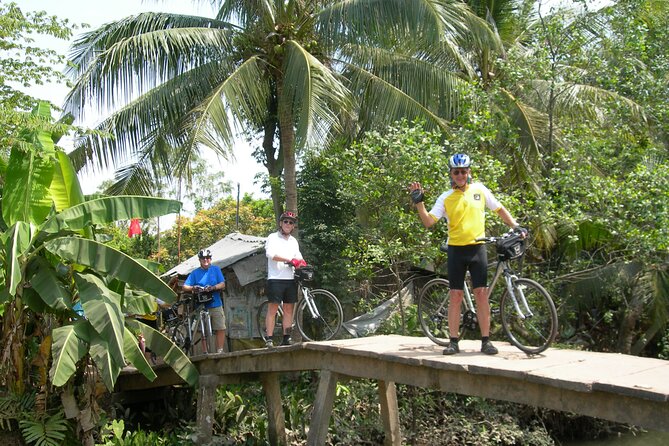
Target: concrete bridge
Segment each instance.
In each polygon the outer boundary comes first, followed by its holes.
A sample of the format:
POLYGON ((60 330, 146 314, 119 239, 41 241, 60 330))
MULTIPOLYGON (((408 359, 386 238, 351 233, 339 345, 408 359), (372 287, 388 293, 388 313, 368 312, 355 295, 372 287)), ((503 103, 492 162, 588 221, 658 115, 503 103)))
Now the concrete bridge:
MULTIPOLYGON (((323 342, 311 342, 271 349, 256 349, 191 358, 200 372, 197 407, 197 420, 201 444, 211 441, 216 387, 252 381, 262 381, 268 407, 270 444, 286 444, 286 439, 279 378, 282 372, 306 370, 320 370, 320 380, 314 402, 307 444, 320 446, 325 442, 338 379, 364 378, 378 380, 381 418, 384 426, 386 445, 401 445, 401 436, 395 384, 398 383, 487 398, 508 401, 575 413, 638 426, 654 430, 669 431, 669 361, 616 354, 550 349, 540 355, 529 357, 509 344, 496 343, 501 353, 493 357, 479 353, 480 341, 460 341, 460 355, 442 356, 442 349, 426 338, 390 335, 323 342)), ((116 385, 119 391, 145 389, 182 383, 170 368, 163 366, 156 369, 157 379, 150 383, 141 375, 127 371, 121 374, 116 385)))

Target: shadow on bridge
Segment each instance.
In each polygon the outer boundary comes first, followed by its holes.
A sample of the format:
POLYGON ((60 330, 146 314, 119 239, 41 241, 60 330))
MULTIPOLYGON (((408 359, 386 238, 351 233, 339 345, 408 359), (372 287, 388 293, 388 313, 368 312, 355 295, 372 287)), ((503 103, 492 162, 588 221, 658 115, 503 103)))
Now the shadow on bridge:
MULTIPOLYGON (((381 416, 385 431, 386 444, 399 445, 401 441, 399 415, 397 406, 396 383, 519 403, 575 413, 662 431, 669 431, 669 361, 616 354, 550 349, 540 355, 530 357, 508 344, 498 343, 500 353, 494 357, 480 354, 480 341, 460 341, 461 355, 443 356, 441 348, 425 338, 390 335, 315 343, 311 342, 272 349, 255 349, 192 358, 200 373, 198 392, 197 417, 200 444, 209 442, 212 436, 215 390, 219 386, 255 381, 262 382, 268 407, 270 444, 285 444, 286 440, 279 379, 281 373, 291 371, 320 370, 320 380, 314 403, 307 444, 320 445, 325 443, 338 380, 356 378, 374 379, 378 381, 381 416)), ((145 389, 183 383, 169 367, 156 367, 158 378, 151 382, 139 374, 128 371, 122 373, 117 382, 117 391, 145 389)))

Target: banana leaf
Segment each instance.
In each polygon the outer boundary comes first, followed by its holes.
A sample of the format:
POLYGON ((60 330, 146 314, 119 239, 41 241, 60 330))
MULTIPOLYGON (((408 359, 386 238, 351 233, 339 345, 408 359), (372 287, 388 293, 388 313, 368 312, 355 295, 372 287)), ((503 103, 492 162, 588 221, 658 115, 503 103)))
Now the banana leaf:
POLYGON ((110 352, 110 344, 105 339, 98 336, 93 336, 91 343, 89 353, 99 372, 103 382, 109 391, 113 391, 114 385, 123 366, 124 366, 124 362, 116 362, 110 352))
POLYGON ((196 386, 199 380, 199 374, 196 367, 192 363, 184 352, 169 339, 160 332, 146 325, 135 320, 127 319, 126 323, 129 328, 136 332, 141 332, 144 336, 146 344, 157 356, 163 358, 164 362, 170 366, 185 382, 192 386, 196 386))
POLYGON ((83 203, 85 200, 77 175, 68 156, 63 151, 57 151, 56 154, 57 161, 55 165, 54 174, 50 186, 50 190, 54 205, 57 212, 61 212, 70 207, 83 203))
POLYGON ((134 218, 151 218, 178 212, 182 204, 176 200, 138 196, 115 196, 95 199, 70 207, 50 218, 41 229, 49 233, 55 233, 66 229, 77 231, 93 224, 104 224, 121 220, 128 220, 134 218))
MULTIPOLYGON (((124 316, 121 309, 119 295, 107 289, 102 279, 92 274, 83 274, 75 273, 74 278, 79 294, 85 316, 99 336, 106 343, 104 347, 117 367, 121 368, 124 364, 123 346, 124 316)), ((97 344, 97 337, 91 335, 91 347, 97 344)), ((92 358, 97 362, 100 356, 92 358)))
POLYGON ((126 357, 132 365, 146 377, 149 381, 153 381, 157 376, 146 359, 145 355, 139 348, 137 336, 130 330, 126 327, 124 335, 124 349, 126 357))
POLYGON ((123 308, 125 313, 129 315, 145 315, 156 312, 159 309, 155 298, 149 294, 145 292, 133 290, 126 290, 125 295, 123 308))
POLYGON ((5 284, 11 296, 15 296, 18 287, 23 278, 23 274, 21 266, 21 258, 28 251, 32 237, 32 228, 29 223, 22 221, 18 221, 4 234, 5 248, 6 283, 5 284))
MULTIPOLYGON (((22 132, 19 136, 19 141, 11 150, 4 182, 2 201, 2 216, 8 227, 19 221, 31 222, 37 224, 42 224, 49 214, 52 207, 52 201, 49 189, 53 178, 55 149, 50 132, 39 130, 29 132, 22 132)), ((50 120, 50 105, 45 102, 40 102, 31 114, 50 120)))
POLYGON ((121 252, 106 245, 90 240, 70 236, 61 237, 45 242, 44 246, 50 252, 64 259, 81 265, 85 265, 102 274, 107 274, 148 293, 168 303, 174 302, 176 298, 175 292, 163 281, 139 263, 132 258, 121 252))
POLYGON ((53 337, 52 352, 54 360, 50 372, 50 378, 53 385, 58 386, 64 386, 70 378, 76 371, 76 364, 88 351, 88 344, 90 337, 90 324, 86 321, 82 320, 73 324, 60 327, 53 330, 53 337))
POLYGON ((43 257, 37 257, 31 262, 30 269, 35 268, 36 272, 29 280, 33 290, 35 290, 45 304, 53 310, 71 310, 72 304, 72 297, 70 292, 59 279, 55 270, 43 257))

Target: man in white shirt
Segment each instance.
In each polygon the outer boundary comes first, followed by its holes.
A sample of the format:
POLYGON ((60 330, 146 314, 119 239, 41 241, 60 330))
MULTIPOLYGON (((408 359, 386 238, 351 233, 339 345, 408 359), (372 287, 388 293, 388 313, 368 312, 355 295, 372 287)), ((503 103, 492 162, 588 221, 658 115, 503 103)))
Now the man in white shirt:
POLYGON ((295 213, 288 211, 282 214, 279 219, 279 229, 267 237, 265 246, 268 263, 267 293, 269 304, 265 322, 267 336, 266 347, 273 347, 272 334, 274 332, 275 318, 279 305, 283 303, 283 339, 280 345, 291 345, 290 333, 292 326, 294 306, 298 299, 297 288, 297 283, 295 282, 293 269, 306 265, 300 252, 298 242, 291 234, 295 227, 297 217, 295 213))

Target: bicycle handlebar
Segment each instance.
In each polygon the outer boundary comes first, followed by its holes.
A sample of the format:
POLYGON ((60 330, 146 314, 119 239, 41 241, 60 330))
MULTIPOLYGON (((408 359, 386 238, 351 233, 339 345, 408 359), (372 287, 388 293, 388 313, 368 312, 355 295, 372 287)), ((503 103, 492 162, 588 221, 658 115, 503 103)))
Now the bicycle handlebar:
POLYGON ((476 238, 475 241, 478 242, 483 242, 489 244, 495 243, 500 240, 509 238, 513 237, 519 239, 524 239, 523 234, 516 231, 512 229, 506 233, 501 236, 491 236, 476 238))

